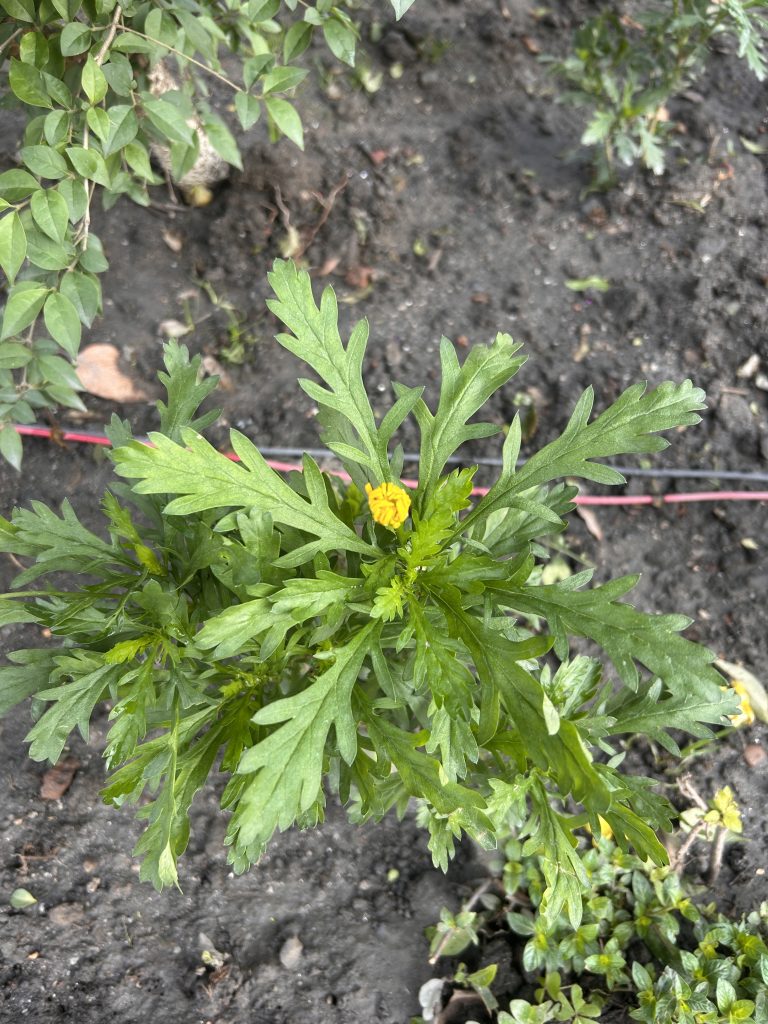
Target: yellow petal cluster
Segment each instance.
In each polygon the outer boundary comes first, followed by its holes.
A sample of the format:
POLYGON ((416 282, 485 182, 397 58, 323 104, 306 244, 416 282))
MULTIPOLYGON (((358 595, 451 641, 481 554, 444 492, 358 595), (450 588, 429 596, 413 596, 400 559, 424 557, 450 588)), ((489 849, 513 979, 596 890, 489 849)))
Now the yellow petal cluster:
POLYGON ((392 483, 384 483, 374 489, 368 482, 364 487, 368 498, 368 504, 374 520, 384 526, 394 530, 401 526, 409 515, 411 500, 409 496, 403 489, 392 483))
POLYGON ((755 714, 750 701, 747 688, 737 679, 732 682, 732 689, 741 698, 740 703, 740 713, 729 717, 734 727, 744 725, 753 725, 755 722, 755 714))

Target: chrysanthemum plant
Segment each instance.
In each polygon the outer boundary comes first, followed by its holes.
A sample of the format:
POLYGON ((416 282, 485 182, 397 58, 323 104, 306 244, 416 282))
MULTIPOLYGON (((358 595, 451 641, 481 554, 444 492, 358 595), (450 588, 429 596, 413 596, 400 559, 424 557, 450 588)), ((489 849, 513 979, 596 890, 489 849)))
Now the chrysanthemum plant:
POLYGON ((590 588, 590 571, 545 586, 540 579, 554 537, 563 531, 578 488, 563 478, 621 484, 621 474, 595 459, 664 449, 659 432, 698 422, 704 394, 690 383, 633 386, 591 422, 592 391, 582 394, 562 435, 519 466, 520 425, 516 418, 504 440, 502 473, 484 497, 473 502, 474 467, 445 471, 449 459, 468 440, 490 437, 498 428, 472 419, 525 362, 509 334, 473 348, 461 366, 450 341, 442 340, 442 387, 435 412, 422 399, 423 388, 394 384, 394 403, 378 424, 362 376, 369 327, 361 320, 344 346, 337 327, 337 300, 329 287, 316 306, 308 276, 289 262, 274 264, 272 312, 289 330, 277 340, 315 372, 299 384, 318 406, 323 440, 343 465, 350 483, 321 471, 312 457, 286 479, 270 469, 252 442, 233 430, 230 441, 239 463, 212 447, 200 433, 217 415, 197 410, 214 386, 180 345, 165 349, 167 403, 159 403, 160 431, 141 444, 116 417, 109 428, 118 483, 103 497, 107 539, 83 527, 67 502, 59 514, 38 503, 0 522, 0 548, 28 564, 1 605, 3 622, 35 622, 50 630, 59 645, 16 652, 0 675, 0 711, 33 696, 38 717, 28 736, 33 759, 56 761, 76 726, 85 736, 96 707, 108 708, 106 802, 137 804, 147 827, 134 852, 143 858, 142 877, 159 886, 177 882, 177 860, 189 842, 189 806, 213 770, 230 776, 221 801, 229 816, 230 861, 239 872, 259 859, 275 830, 314 825, 323 819, 327 790, 335 793, 359 823, 419 800, 435 862, 444 869, 462 832, 491 847, 512 818, 524 818, 525 851, 543 856, 547 886, 542 912, 553 922, 565 908, 576 925, 586 878, 573 833, 604 818, 621 846, 661 864, 667 856, 656 832, 671 828, 672 808, 647 779, 621 773, 621 736, 642 734, 675 753, 677 730, 700 738, 735 709, 707 650, 678 635, 690 621, 681 615, 649 615, 621 600, 636 583, 635 575, 590 588), (410 415, 422 434, 417 487, 402 482, 403 451, 392 440, 410 415), (603 651, 610 666, 572 651, 572 638, 587 638, 603 651))

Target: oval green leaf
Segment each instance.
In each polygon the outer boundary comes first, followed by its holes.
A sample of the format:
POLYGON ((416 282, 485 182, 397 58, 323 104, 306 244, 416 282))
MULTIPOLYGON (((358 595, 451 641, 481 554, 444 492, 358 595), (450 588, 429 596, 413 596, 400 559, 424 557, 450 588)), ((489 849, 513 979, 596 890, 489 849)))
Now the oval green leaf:
POLYGON ((15 210, 4 215, 0 221, 0 264, 10 283, 12 284, 26 256, 27 245, 26 236, 20 219, 15 210))
POLYGON ((26 198, 33 192, 42 187, 34 177, 26 171, 21 169, 13 169, 0 174, 0 197, 11 203, 16 203, 26 198))
POLYGON ((69 171, 64 157, 54 149, 49 146, 41 145, 23 147, 20 152, 22 160, 32 173, 46 179, 57 180, 65 177, 69 171))
POLYGON ((65 26, 61 33, 60 40, 61 52, 63 56, 72 56, 85 52, 91 44, 91 29, 86 25, 79 22, 71 22, 65 26))
POLYGON ((89 54, 85 64, 82 70, 81 79, 82 87, 88 98, 92 104, 97 104, 105 97, 108 88, 107 81, 100 67, 96 62, 92 54, 89 54))
MULTIPOLYGON (((20 470, 22 457, 22 444, 20 436, 11 424, 5 424, 0 427, 0 457, 4 458, 16 471, 20 470)), ((20 909, 37 901, 25 890, 16 890, 11 894, 10 903, 16 909, 20 909), (28 899, 24 900, 19 894, 23 892, 28 899)))
POLYGON ((81 326, 79 316, 72 302, 65 296, 58 292, 52 292, 45 301, 43 312, 45 324, 52 338, 74 359, 79 347, 81 335, 81 326))
POLYGON ((43 306, 48 290, 45 286, 37 282, 24 281, 17 284, 12 288, 5 307, 0 334, 0 340, 16 335, 30 325, 35 319, 43 306))
POLYGON ((303 131, 301 120, 296 110, 290 102, 282 98, 266 97, 265 102, 269 116, 279 131, 297 145, 300 149, 304 150, 303 131))
POLYGON ((30 205, 33 218, 40 230, 55 242, 61 243, 65 240, 69 217, 68 205, 57 190, 49 189, 39 191, 33 194, 30 205))

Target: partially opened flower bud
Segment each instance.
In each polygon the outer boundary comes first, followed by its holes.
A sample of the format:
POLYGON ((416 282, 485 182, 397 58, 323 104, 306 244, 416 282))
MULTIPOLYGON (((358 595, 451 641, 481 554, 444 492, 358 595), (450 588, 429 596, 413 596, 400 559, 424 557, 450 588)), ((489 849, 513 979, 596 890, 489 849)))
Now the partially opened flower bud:
POLYGON ((411 503, 410 497, 403 489, 392 483, 384 483, 374 489, 368 482, 365 487, 371 513, 375 521, 386 527, 394 530, 403 524, 408 517, 411 503))

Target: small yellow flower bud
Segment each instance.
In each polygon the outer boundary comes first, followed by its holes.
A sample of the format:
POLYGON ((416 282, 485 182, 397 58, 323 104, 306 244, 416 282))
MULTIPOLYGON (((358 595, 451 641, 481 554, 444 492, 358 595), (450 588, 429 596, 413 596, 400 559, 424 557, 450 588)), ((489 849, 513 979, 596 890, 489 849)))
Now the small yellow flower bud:
POLYGON ((384 483, 374 489, 368 482, 365 487, 371 513, 375 521, 386 527, 394 530, 403 524, 409 515, 411 499, 403 489, 392 483, 384 483))

